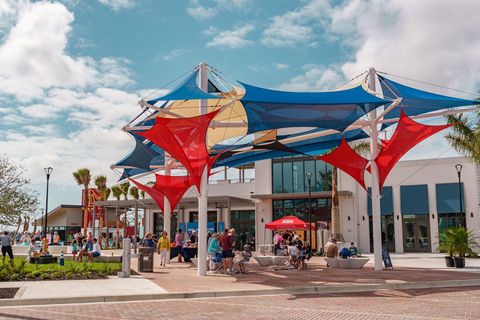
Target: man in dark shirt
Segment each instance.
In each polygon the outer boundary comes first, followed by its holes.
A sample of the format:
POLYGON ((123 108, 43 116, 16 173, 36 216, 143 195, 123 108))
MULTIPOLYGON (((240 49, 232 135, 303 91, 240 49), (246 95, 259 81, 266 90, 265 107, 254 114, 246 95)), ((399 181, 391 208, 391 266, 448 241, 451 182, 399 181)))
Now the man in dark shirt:
POLYGON ((229 229, 225 229, 224 233, 223 234, 220 239, 220 245, 222 249, 222 253, 224 272, 227 273, 231 273, 233 272, 232 268, 233 260, 234 253, 233 255, 233 247, 234 243, 233 238, 229 233, 229 229))

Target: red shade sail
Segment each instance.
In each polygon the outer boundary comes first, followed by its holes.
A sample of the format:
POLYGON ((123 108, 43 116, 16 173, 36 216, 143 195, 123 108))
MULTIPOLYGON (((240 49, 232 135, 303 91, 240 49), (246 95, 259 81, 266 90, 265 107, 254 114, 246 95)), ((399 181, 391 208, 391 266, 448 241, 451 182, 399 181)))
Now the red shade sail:
POLYGON ((170 204, 171 209, 175 208, 180 200, 188 189, 195 184, 195 178, 192 176, 168 176, 155 174, 156 182, 153 189, 159 192, 165 196, 168 200, 170 204))
POLYGON ((441 125, 436 126, 426 125, 416 122, 411 119, 402 111, 398 123, 397 127, 392 137, 382 147, 381 151, 375 160, 379 173, 379 185, 381 190, 388 175, 400 158, 416 145, 430 136, 451 126, 451 124, 441 125))
POLYGON ((200 182, 203 171, 206 165, 209 169, 214 162, 210 157, 207 151, 206 142, 206 132, 211 121, 220 110, 216 110, 207 114, 195 117, 187 118, 165 118, 157 117, 154 126, 148 130, 137 133, 159 146, 184 165, 188 172, 194 177, 196 186, 200 191, 200 182))
POLYGON ((265 224, 265 228, 267 229, 276 230, 297 229, 307 230, 309 228, 309 224, 306 222, 294 216, 286 216, 282 218, 269 223, 265 224))
POLYGON ((367 160, 356 153, 350 146, 342 136, 342 141, 336 150, 326 155, 317 157, 319 159, 326 162, 350 175, 354 179, 365 189, 366 189, 364 176, 366 168, 368 164, 368 160, 367 160))
POLYGON ((157 203, 163 214, 164 210, 164 195, 151 187, 142 184, 130 178, 128 179, 133 182, 138 188, 144 191, 152 197, 152 199, 157 203))

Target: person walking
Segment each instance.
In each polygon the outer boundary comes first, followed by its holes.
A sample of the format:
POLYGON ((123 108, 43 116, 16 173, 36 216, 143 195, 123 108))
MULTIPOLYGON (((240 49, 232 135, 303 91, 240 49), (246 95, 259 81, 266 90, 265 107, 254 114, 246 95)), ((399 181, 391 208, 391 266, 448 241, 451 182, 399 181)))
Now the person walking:
POLYGON ((166 267, 166 264, 169 259, 170 247, 170 241, 168 237, 168 235, 166 231, 162 231, 162 235, 158 241, 158 243, 157 248, 160 254, 160 266, 166 267))
POLYGON ((182 257, 183 237, 183 233, 182 229, 178 229, 178 231, 175 237, 175 243, 177 248, 178 246, 178 259, 177 261, 181 263, 182 262, 183 255, 182 257))
POLYGON ((0 241, 2 248, 3 263, 5 263, 6 254, 8 254, 10 259, 10 262, 13 267, 14 263, 14 259, 11 242, 12 244, 12 239, 10 236, 8 231, 4 231, 4 234, 0 237, 0 241))

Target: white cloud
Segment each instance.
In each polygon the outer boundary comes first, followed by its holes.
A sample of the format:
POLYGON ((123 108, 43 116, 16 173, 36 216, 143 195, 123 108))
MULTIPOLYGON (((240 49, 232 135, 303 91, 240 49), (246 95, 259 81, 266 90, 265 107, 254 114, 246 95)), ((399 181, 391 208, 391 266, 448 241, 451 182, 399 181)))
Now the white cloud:
POLYGON ((246 36, 255 29, 254 25, 250 23, 246 23, 246 24, 238 26, 232 30, 219 31, 218 29, 211 27, 203 32, 208 35, 214 35, 211 41, 207 43, 206 47, 232 48, 232 49, 244 47, 253 44, 253 41, 246 39, 246 36))
POLYGON ((322 91, 335 89, 342 80, 343 82, 343 75, 338 72, 338 68, 332 67, 327 68, 320 65, 309 64, 302 67, 302 69, 306 71, 302 74, 294 77, 279 87, 281 90, 294 91, 322 91))
POLYGON ((215 0, 211 1, 189 0, 189 6, 186 10, 189 15, 196 19, 200 21, 210 19, 218 15, 223 11, 246 11, 250 6, 251 0, 215 0), (208 3, 208 5, 204 5, 204 3, 208 3))
POLYGON ((121 11, 119 10, 130 8, 135 6, 137 1, 138 0, 99 0, 99 2, 109 7, 115 11, 121 11))
POLYGON ((480 66, 477 61, 480 54, 480 34, 478 30, 478 18, 476 13, 480 11, 480 2, 473 0, 467 0, 455 5, 445 0, 432 0, 416 2, 398 0, 390 1, 347 1, 332 10, 329 26, 330 33, 339 37, 342 44, 354 52, 353 58, 341 67, 348 78, 372 67, 391 73, 445 85, 456 88, 472 90, 480 79, 480 66))
POLYGON ((290 65, 282 63, 275 63, 274 65, 276 69, 281 70, 285 70, 290 68, 290 65))
POLYGON ((330 6, 328 2, 323 0, 312 0, 295 10, 290 11, 282 15, 272 17, 269 24, 264 31, 262 41, 264 45, 277 47, 286 46, 293 46, 299 44, 312 46, 316 46, 316 33, 317 29, 320 25, 320 18, 330 11, 330 6))
POLYGON ((179 48, 181 49, 174 49, 167 53, 160 54, 159 57, 161 59, 165 61, 170 61, 175 59, 181 56, 190 52, 189 50, 179 48))

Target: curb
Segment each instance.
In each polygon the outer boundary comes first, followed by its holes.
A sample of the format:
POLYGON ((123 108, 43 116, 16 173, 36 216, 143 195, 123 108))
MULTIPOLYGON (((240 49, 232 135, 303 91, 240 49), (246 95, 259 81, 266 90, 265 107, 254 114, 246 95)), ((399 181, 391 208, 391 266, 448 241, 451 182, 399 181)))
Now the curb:
POLYGON ((396 290, 419 289, 466 287, 480 286, 480 279, 471 279, 467 280, 455 280, 403 283, 370 284, 350 285, 313 286, 282 288, 273 289, 253 290, 216 291, 208 292, 187 292, 171 293, 126 295, 96 296, 88 297, 46 298, 30 299, 0 299, 0 307, 6 307, 36 305, 67 304, 94 303, 158 300, 187 299, 210 298, 246 296, 277 295, 282 295, 286 294, 295 295, 324 294, 370 292, 380 290, 396 290))

